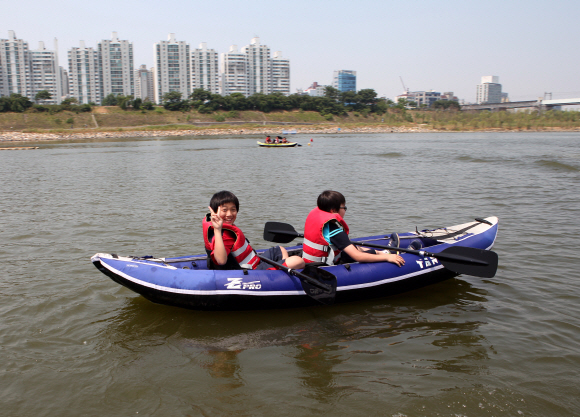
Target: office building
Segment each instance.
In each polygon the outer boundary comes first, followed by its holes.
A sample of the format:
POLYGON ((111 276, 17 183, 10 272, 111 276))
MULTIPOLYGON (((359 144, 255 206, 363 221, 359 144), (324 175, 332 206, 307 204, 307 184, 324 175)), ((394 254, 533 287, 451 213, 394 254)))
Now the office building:
POLYGON ((221 95, 229 95, 235 93, 240 93, 249 96, 249 84, 248 65, 247 54, 238 51, 237 45, 232 45, 230 48, 228 53, 222 53, 220 58, 221 62, 221 95))
POLYGON ((51 95, 51 99, 43 101, 41 104, 60 104, 62 97, 61 70, 58 64, 58 44, 55 38, 53 51, 45 49, 44 42, 40 41, 38 49, 29 51, 32 89, 31 93, 33 99, 39 91, 47 90, 51 95))
POLYGON ((167 41, 161 41, 154 44, 155 62, 154 73, 155 85, 154 89, 155 91, 154 102, 161 103, 163 99, 163 95, 170 92, 176 91, 182 93, 182 99, 187 99, 191 92, 190 48, 189 44, 184 41, 176 41, 175 34, 170 33, 167 41))
POLYGON ((404 99, 410 102, 416 103, 416 107, 431 107, 433 103, 440 100, 447 101, 458 101, 457 97, 451 92, 446 92, 442 93, 431 90, 427 91, 416 91, 412 92, 408 91, 400 95, 395 97, 394 101, 397 103, 399 99, 404 99))
POLYGON ((434 102, 440 100, 441 96, 441 92, 436 92, 432 90, 427 91, 419 91, 408 93, 413 95, 412 101, 416 102, 418 107, 431 107, 434 102))
POLYGON ((17 39, 14 30, 8 30, 8 39, 0 39, 0 96, 8 96, 14 93, 33 99, 31 76, 29 62, 29 52, 28 43, 21 39, 17 39))
POLYGON ((220 90, 219 83, 218 53, 213 49, 208 49, 206 43, 202 42, 197 49, 191 50, 191 87, 192 91, 201 88, 214 94, 218 94, 220 90))
POLYGON ((272 76, 271 91, 272 93, 277 92, 283 93, 285 95, 290 95, 290 63, 289 59, 283 58, 281 51, 276 51, 272 59, 272 76))
POLYGON ((247 55, 248 65, 249 95, 260 93, 267 94, 271 93, 272 71, 272 63, 270 55, 270 49, 268 46, 260 44, 259 37, 256 37, 251 40, 251 44, 242 48, 242 52, 247 55))
POLYGON ((476 104, 499 103, 502 101, 502 87, 499 83, 499 76, 483 76, 481 79, 481 84, 477 85, 476 100, 476 104))
POLYGON ((334 71, 333 80, 332 86, 337 89, 341 92, 352 91, 356 92, 356 71, 344 70, 340 70, 338 71, 334 71))
POLYGON ((147 69, 146 65, 141 65, 138 70, 135 71, 135 98, 139 98, 144 101, 148 100, 155 103, 154 75, 154 68, 147 69))
POLYGON ((80 46, 71 48, 68 52, 68 59, 69 69, 68 73, 69 83, 69 96, 77 99, 80 104, 87 104, 92 102, 100 106, 102 100, 101 75, 99 61, 99 54, 94 48, 86 47, 84 41, 80 41, 80 46))
POLYGON ((126 40, 119 40, 117 32, 112 32, 112 40, 102 40, 98 45, 98 51, 101 64, 100 68, 101 74, 101 80, 102 96, 105 97, 110 94, 119 95, 134 95, 134 79, 133 56, 133 47, 132 43, 126 40))

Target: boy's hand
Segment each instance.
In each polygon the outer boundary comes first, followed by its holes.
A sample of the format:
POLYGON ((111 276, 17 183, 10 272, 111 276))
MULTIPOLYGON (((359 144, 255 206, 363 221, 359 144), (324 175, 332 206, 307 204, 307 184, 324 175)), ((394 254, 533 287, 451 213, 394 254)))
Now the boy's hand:
POLYGON ((398 265, 399 267, 405 264, 405 262, 403 258, 399 255, 393 254, 386 254, 386 258, 387 262, 393 263, 398 265))
POLYGON ((212 227, 217 231, 221 231, 223 223, 223 220, 220 215, 220 207, 218 207, 217 213, 213 211, 211 207, 208 207, 210 211, 212 227))

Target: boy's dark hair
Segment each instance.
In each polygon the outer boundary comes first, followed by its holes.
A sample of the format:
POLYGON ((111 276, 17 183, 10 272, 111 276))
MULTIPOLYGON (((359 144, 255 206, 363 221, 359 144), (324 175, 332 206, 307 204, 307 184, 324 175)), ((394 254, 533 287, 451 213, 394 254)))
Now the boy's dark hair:
POLYGON ((214 212, 217 212, 218 208, 222 205, 228 203, 234 203, 238 212, 239 210, 239 201, 237 197, 231 192, 223 190, 214 194, 211 199, 209 205, 214 212))
POLYGON ((320 210, 327 212, 331 212, 331 210, 338 212, 341 206, 341 205, 345 204, 345 197, 341 193, 336 191, 326 190, 321 193, 318 197, 317 201, 317 205, 320 210))

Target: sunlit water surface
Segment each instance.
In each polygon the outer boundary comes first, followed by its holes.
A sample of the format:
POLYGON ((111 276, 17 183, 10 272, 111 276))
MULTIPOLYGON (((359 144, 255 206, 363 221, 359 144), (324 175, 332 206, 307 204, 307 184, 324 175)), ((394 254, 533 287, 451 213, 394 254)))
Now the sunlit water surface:
POLYGON ((452 134, 392 134, 296 136, 303 146, 289 149, 258 149, 255 137, 164 138, 83 142, 40 143, 41 150, 0 152, 0 387, 1 416, 222 416, 367 415, 414 416, 580 415, 580 280, 575 239, 580 231, 580 133, 456 133, 452 134), (270 246, 260 238, 265 221, 275 220, 290 223, 300 230, 320 191, 330 188, 345 193, 348 207, 347 219, 353 236, 447 226, 490 215, 501 218, 496 247, 501 263, 496 277, 489 279, 464 276, 395 297, 341 305, 277 311, 201 312, 156 305, 111 281, 93 267, 88 258, 98 251, 132 255, 176 256, 203 253, 201 221, 212 193, 222 189, 232 190, 242 201, 237 222, 256 247, 270 246))

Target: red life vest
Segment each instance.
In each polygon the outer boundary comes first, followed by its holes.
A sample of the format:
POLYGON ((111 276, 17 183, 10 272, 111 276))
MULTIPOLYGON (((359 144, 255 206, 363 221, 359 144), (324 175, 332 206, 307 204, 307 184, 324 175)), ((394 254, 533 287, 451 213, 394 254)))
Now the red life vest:
POLYGON ((309 214, 305 222, 303 248, 303 258, 306 263, 317 262, 323 262, 329 265, 333 265, 337 261, 341 251, 324 238, 323 233, 324 225, 330 221, 335 220, 343 227, 345 232, 348 234, 349 230, 348 226, 343 219, 338 213, 332 213, 323 211, 316 207, 309 214))
MULTIPOLYGON (((236 226, 224 223, 221 229, 231 231, 235 236, 235 242, 228 257, 232 256, 240 267, 243 265, 251 265, 252 269, 255 269, 260 264, 260 260, 241 230, 236 226)), ((209 256, 213 249, 214 233, 214 229, 210 220, 210 214, 207 214, 203 221, 203 229, 205 249, 209 256)), ((216 261, 212 258, 214 262, 216 261)))

